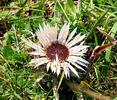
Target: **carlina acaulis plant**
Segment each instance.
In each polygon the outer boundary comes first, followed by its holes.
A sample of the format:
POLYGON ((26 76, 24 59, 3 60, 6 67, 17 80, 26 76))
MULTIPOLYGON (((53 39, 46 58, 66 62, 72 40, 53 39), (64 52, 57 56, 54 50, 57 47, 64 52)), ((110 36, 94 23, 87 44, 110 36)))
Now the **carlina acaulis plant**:
POLYGON ((78 34, 75 36, 74 36, 76 32, 77 28, 76 28, 71 32, 69 32, 70 25, 69 23, 65 23, 62 28, 61 28, 58 33, 57 27, 54 27, 49 24, 45 24, 45 23, 41 26, 39 26, 39 30, 36 31, 37 39, 38 37, 38 41, 39 42, 35 43, 28 39, 24 38, 22 38, 23 42, 27 45, 34 49, 34 51, 29 53, 31 54, 29 55, 33 55, 37 57, 35 58, 33 58, 30 63, 34 64, 34 67, 38 67, 41 65, 46 64, 47 72, 50 68, 52 72, 57 74, 57 76, 61 73, 62 69, 64 71, 66 78, 69 77, 71 72, 75 74, 75 75, 79 77, 79 75, 77 71, 76 72, 76 68, 81 69, 79 70, 85 71, 83 67, 81 66, 87 67, 89 63, 88 61, 84 59, 84 56, 87 51, 87 48, 90 46, 84 45, 83 46, 84 41, 83 40, 85 37, 85 35, 78 34))

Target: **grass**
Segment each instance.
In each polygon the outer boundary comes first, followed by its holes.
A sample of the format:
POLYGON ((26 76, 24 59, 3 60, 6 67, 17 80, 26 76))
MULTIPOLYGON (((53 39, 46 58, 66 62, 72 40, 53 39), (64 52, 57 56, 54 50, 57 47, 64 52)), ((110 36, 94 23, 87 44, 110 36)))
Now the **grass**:
POLYGON ((77 33, 86 34, 85 44, 89 45, 91 51, 97 46, 101 46, 107 43, 111 43, 113 40, 117 39, 117 1, 111 0, 79 0, 79 4, 70 0, 15 0, 9 1, 1 0, 0 3, 0 100, 52 100, 56 99, 57 100, 59 95, 60 100, 81 100, 83 97, 83 100, 92 100, 96 98, 100 100, 108 100, 117 100, 117 57, 117 46, 115 45, 107 48, 99 54, 98 58, 90 65, 86 76, 82 76, 83 78, 79 80, 75 77, 71 78, 70 80, 64 79, 63 74, 59 77, 57 77, 53 74, 45 71, 42 67, 36 70, 30 63, 31 57, 28 53, 31 48, 25 49, 25 45, 21 42, 21 37, 25 37, 30 38, 35 42, 35 32, 38 28, 38 26, 44 22, 48 22, 52 25, 56 25, 60 27, 60 29, 65 22, 70 22, 70 31, 77 27, 77 33), (71 86, 75 84, 74 88, 71 86))

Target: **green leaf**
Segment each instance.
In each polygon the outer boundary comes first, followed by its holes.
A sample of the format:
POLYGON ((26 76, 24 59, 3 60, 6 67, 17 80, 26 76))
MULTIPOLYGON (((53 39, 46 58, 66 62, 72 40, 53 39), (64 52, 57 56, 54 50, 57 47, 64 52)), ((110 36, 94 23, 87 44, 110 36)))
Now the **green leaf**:
POLYGON ((98 84, 99 84, 100 79, 101 79, 99 67, 101 66, 97 65, 98 66, 94 67, 95 72, 98 84))
MULTIPOLYGON (((105 58, 107 62, 111 62, 110 61, 112 57, 111 48, 113 47, 110 47, 106 49, 106 51, 105 58)), ((112 28, 110 32, 111 32, 111 37, 114 38, 117 31, 117 23, 116 21, 112 28)))
POLYGON ((117 97, 116 97, 112 100, 117 100, 117 97))
POLYGON ((7 32, 9 33, 5 34, 4 38, 5 36, 5 40, 3 41, 4 43, 4 45, 11 45, 11 44, 16 42, 16 38, 14 33, 12 32, 7 32))
POLYGON ((111 47, 107 48, 106 51, 105 58, 108 63, 110 61, 112 56, 111 51, 111 47))
POLYGON ((3 19, 8 15, 9 11, 0 11, 0 20, 3 19))
POLYGON ((4 58, 11 60, 13 58, 14 52, 11 46, 4 46, 3 49, 3 54, 4 58))
POLYGON ((116 34, 117 30, 117 22, 115 22, 111 30, 111 35, 114 39, 114 37, 117 33, 116 34))
POLYGON ((13 59, 14 57, 14 60, 18 62, 23 63, 24 60, 27 56, 26 52, 22 51, 18 52, 15 53, 13 59))

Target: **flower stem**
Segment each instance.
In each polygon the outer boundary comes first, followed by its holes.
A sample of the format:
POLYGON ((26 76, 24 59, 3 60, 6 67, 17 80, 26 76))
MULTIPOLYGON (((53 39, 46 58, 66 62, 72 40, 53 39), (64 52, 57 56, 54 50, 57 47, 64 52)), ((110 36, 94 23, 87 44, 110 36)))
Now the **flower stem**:
POLYGON ((59 100, 59 96, 58 91, 56 86, 54 86, 53 91, 53 95, 54 93, 55 100, 59 100))
POLYGON ((61 84, 64 77, 64 72, 63 70, 59 83, 57 89, 58 90, 61 84))

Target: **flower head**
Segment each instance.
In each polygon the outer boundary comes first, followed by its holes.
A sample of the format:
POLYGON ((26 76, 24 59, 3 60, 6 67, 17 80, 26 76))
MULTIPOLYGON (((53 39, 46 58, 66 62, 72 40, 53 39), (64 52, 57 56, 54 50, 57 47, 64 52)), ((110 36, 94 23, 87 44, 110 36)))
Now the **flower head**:
POLYGON ((63 69, 64 72, 66 77, 70 77, 70 71, 74 73, 77 76, 79 76, 78 72, 76 70, 77 67, 79 69, 85 71, 82 66, 87 67, 88 62, 83 58, 87 50, 88 45, 83 45, 83 42, 82 42, 85 37, 85 35, 82 35, 82 36, 79 34, 75 36, 76 28, 70 33, 69 30, 69 24, 64 24, 60 31, 61 32, 57 32, 57 28, 55 27, 53 27, 48 24, 44 24, 42 28, 42 26, 39 27, 39 30, 36 31, 36 34, 39 42, 37 43, 35 43, 28 39, 22 39, 26 44, 34 49, 34 51, 29 54, 33 55, 38 57, 37 58, 33 58, 31 61, 32 64, 35 64, 35 67, 37 67, 41 65, 46 64, 47 71, 50 69, 52 69, 50 70, 58 75, 60 74, 63 69))

